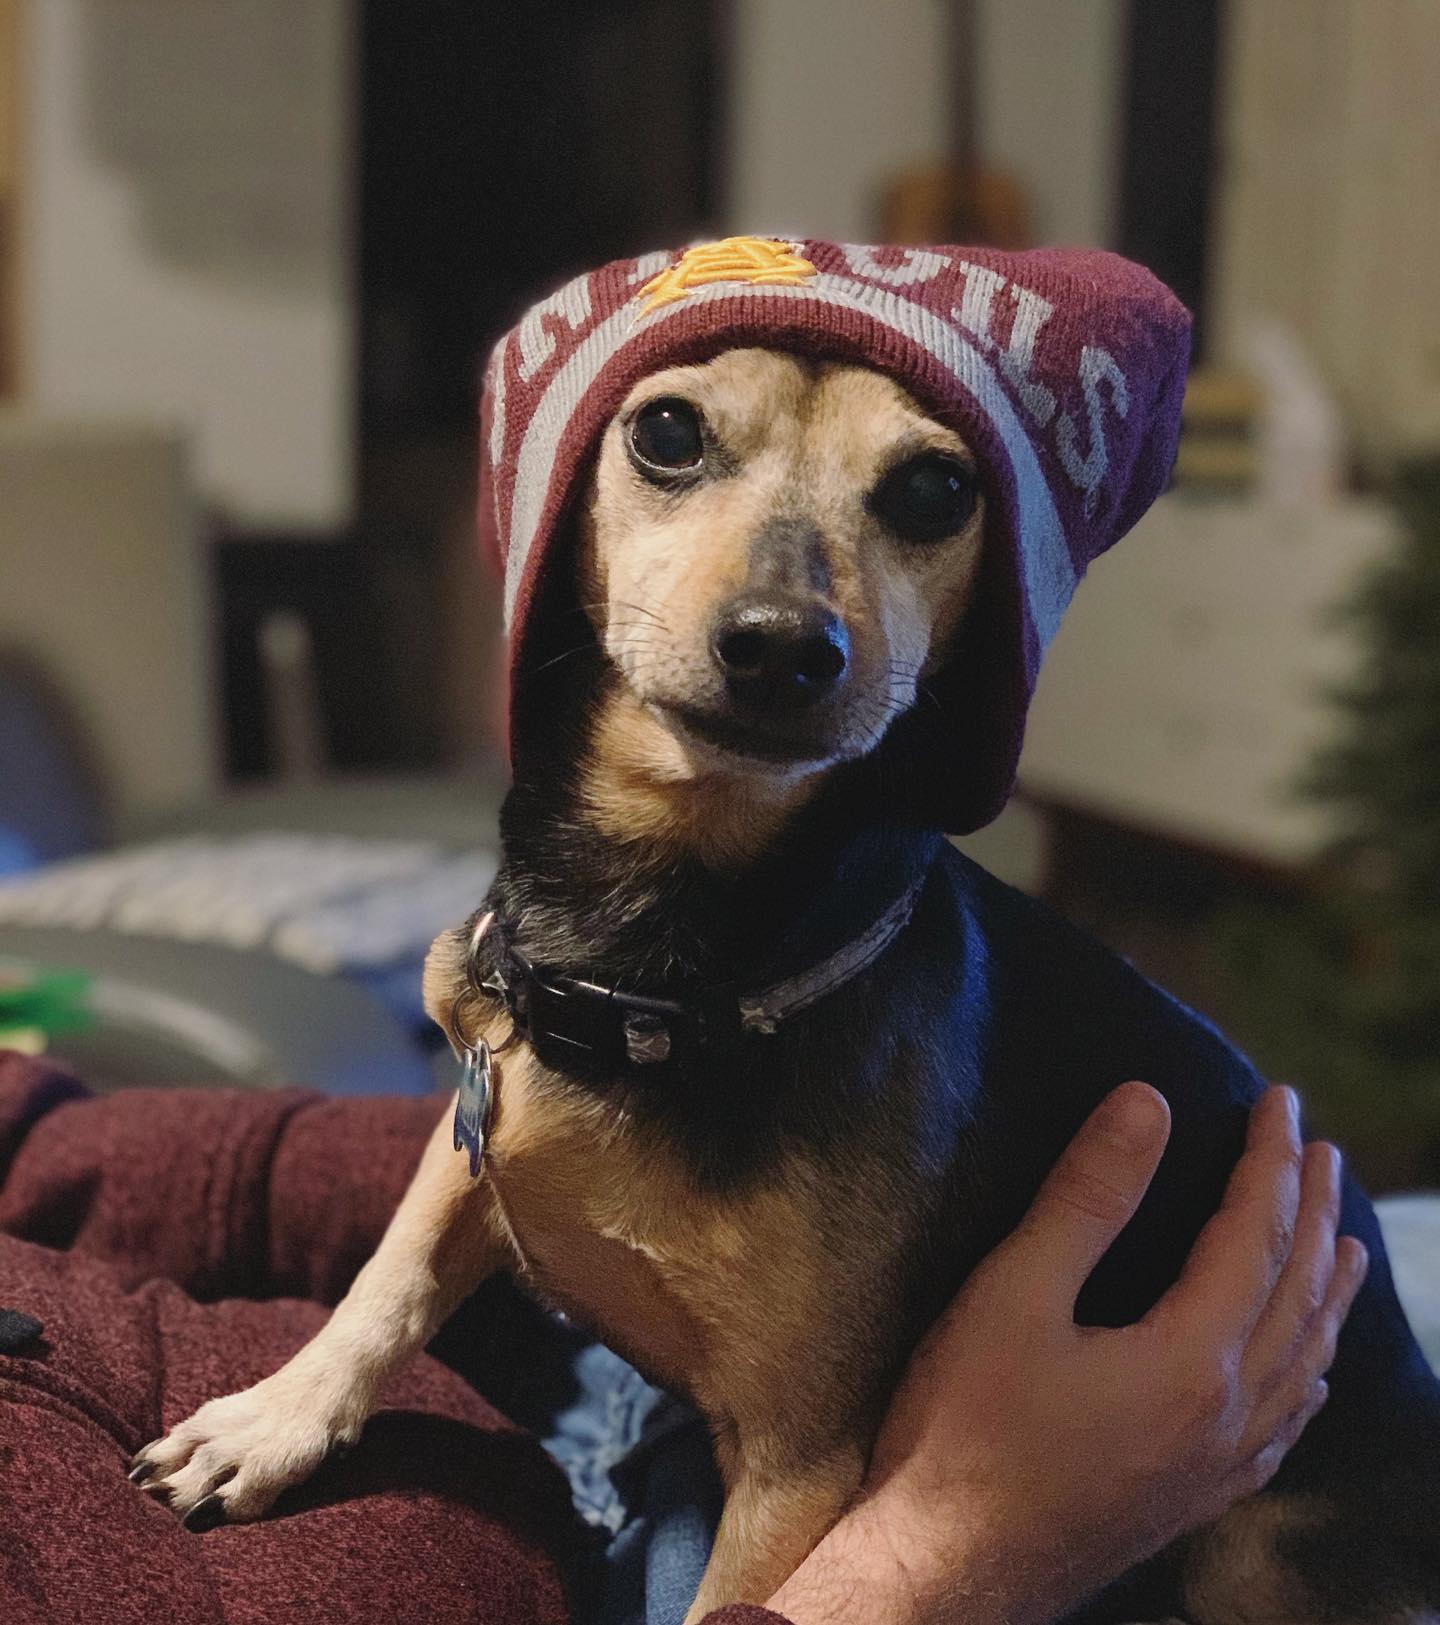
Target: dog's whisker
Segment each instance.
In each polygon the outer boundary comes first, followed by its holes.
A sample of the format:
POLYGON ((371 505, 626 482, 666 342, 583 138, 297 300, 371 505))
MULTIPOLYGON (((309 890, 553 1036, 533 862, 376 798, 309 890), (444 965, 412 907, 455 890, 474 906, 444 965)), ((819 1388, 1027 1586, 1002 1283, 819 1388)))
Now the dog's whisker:
POLYGON ((617 607, 633 610, 638 613, 647 617, 663 630, 669 630, 663 619, 657 612, 645 605, 625 600, 616 600, 617 607))
POLYGON ((541 663, 538 667, 534 668, 532 675, 537 675, 563 662, 594 648, 594 644, 586 643, 572 647, 541 663))
MULTIPOLYGON (((659 629, 668 633, 670 629, 661 616, 653 609, 642 603, 619 599, 583 603, 578 607, 587 612, 607 612, 613 608, 628 610, 645 617, 659 629)), ((607 625, 621 624, 607 618, 607 625)))

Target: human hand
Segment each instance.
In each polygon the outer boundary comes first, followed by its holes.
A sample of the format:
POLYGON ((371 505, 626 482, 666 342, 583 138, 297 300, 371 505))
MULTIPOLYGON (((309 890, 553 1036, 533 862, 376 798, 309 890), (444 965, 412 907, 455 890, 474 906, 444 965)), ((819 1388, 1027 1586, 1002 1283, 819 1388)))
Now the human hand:
POLYGON ((1272 1087, 1252 1112, 1246 1146, 1217 1213, 1201 1233, 1179 1281, 1138 1324, 1116 1330, 1078 1327, 1072 1309, 1083 1283, 1136 1209, 1158 1165, 1169 1131, 1169 1108, 1149 1086, 1131 1082, 1114 1091, 1089 1118, 1042 1187, 1020 1227, 977 1268, 913 1355, 879 1435, 861 1498, 770 1603, 798 1625, 926 1625, 943 1620, 1027 1622, 1053 1619, 1188 1529, 1204 1524, 1265 1484, 1324 1399, 1336 1338, 1368 1265, 1363 1244, 1337 1236, 1340 1180, 1338 1152, 1324 1142, 1301 1147, 1294 1092, 1272 1087))

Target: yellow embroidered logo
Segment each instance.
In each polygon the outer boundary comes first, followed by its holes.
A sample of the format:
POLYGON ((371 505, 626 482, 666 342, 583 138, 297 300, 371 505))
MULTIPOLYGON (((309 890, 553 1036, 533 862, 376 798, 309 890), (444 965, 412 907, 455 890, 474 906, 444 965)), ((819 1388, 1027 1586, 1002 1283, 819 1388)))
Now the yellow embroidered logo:
POLYGON ((642 314, 686 297, 695 288, 715 283, 733 281, 772 285, 801 285, 818 274, 815 267, 788 244, 780 241, 746 236, 737 236, 687 249, 677 262, 643 284, 638 297, 649 296, 642 309, 642 314))

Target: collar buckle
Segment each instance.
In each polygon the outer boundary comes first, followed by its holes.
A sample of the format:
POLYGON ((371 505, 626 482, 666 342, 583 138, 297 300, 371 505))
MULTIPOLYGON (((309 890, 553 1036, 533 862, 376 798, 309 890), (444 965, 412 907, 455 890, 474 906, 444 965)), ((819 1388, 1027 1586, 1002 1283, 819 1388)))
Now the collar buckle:
POLYGON ((523 986, 523 1021, 530 1044, 542 1062, 560 1067, 613 1074, 635 1069, 650 1073, 685 1065, 738 1039, 741 1032, 738 1001, 729 986, 714 986, 685 1001, 647 997, 553 972, 529 962, 513 947, 509 950, 520 975, 515 980, 523 986))

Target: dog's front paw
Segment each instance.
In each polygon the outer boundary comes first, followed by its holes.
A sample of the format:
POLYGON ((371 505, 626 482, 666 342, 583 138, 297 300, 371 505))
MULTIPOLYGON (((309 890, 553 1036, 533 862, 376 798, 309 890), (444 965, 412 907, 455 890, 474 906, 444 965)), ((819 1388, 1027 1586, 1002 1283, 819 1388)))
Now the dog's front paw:
POLYGON ((165 1498, 187 1527, 198 1532, 227 1523, 261 1518, 284 1490, 305 1480, 328 1455, 358 1439, 365 1415, 324 1403, 316 1390, 284 1369, 249 1389, 208 1402, 169 1433, 142 1448, 133 1459, 130 1478, 149 1492, 165 1498))

